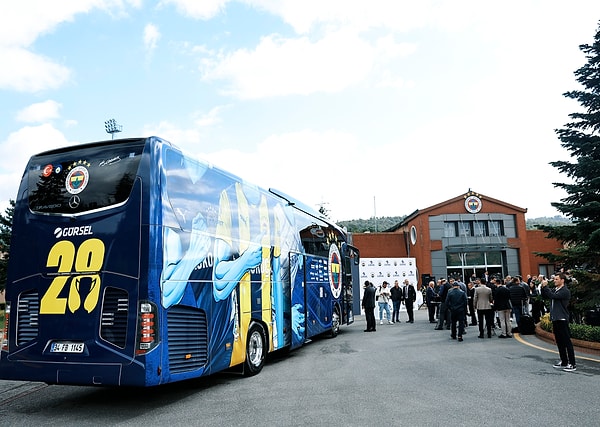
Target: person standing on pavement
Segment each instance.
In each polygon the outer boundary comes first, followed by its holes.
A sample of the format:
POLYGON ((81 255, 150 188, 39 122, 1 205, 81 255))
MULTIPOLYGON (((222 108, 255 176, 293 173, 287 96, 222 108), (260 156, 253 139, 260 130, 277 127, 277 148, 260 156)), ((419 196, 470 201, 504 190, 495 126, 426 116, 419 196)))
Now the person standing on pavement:
POLYGON ((542 282, 541 292, 543 297, 551 300, 550 313, 550 318, 552 322, 555 339, 561 360, 553 366, 568 372, 576 371, 576 364, 574 350, 570 335, 569 320, 570 316, 568 306, 571 295, 570 291, 566 286, 567 275, 562 272, 554 276, 554 281, 555 287, 553 291, 547 286, 547 282, 542 282))
POLYGON ((523 309, 524 305, 527 300, 527 294, 523 287, 521 286, 521 282, 517 275, 511 279, 511 282, 507 284, 509 290, 511 303, 512 307, 512 311, 514 315, 517 327, 520 322, 520 318, 523 313, 523 309))
POLYGON ((501 279, 496 281, 496 289, 494 299, 494 310, 498 313, 501 326, 501 333, 498 338, 512 338, 511 315, 511 298, 510 292, 501 279))
MULTIPOLYGON (((441 279, 441 283, 440 288, 438 292, 440 299, 440 303, 439 316, 438 323, 435 330, 443 330, 445 325, 447 329, 450 329, 450 321, 449 314, 446 303, 446 297, 448 292, 452 287, 445 279, 441 279)), ((453 278, 449 280, 453 282, 453 278)))
POLYGON ((453 284, 453 288, 449 291, 446 297, 446 303, 450 311, 451 319, 451 338, 454 339, 458 338, 459 343, 463 341, 464 323, 466 318, 467 296, 465 292, 460 288, 459 284, 456 280, 453 284), (457 322, 458 324, 458 332, 457 329, 457 322))
POLYGON ((383 313, 385 312, 387 318, 388 324, 393 324, 391 319, 390 312, 389 303, 391 299, 391 294, 390 290, 387 285, 388 285, 388 281, 383 281, 383 282, 379 290, 378 299, 379 307, 379 311, 380 325, 382 325, 384 321, 383 313))
POLYGON ((436 302, 436 298, 438 295, 435 290, 435 281, 430 281, 427 288, 426 293, 426 304, 428 309, 429 323, 436 323, 435 315, 436 313, 436 308, 438 304, 436 302))
POLYGON ((405 305, 407 311, 408 317, 407 323, 414 323, 414 303, 416 300, 416 291, 407 278, 404 281, 403 298, 405 305))
POLYGON ((477 312, 479 329, 479 334, 478 338, 484 338, 484 319, 485 321, 485 327, 487 330, 487 337, 491 339, 492 329, 494 325, 494 313, 491 305, 493 301, 491 288, 481 284, 474 289, 473 305, 477 312))
POLYGON ((477 326, 477 318, 474 305, 474 295, 476 287, 480 285, 479 279, 475 279, 474 281, 470 281, 467 286, 468 288, 467 294, 468 298, 468 316, 471 317, 471 321, 470 326, 477 326))
POLYGON ((374 312, 375 308, 375 295, 376 291, 372 283, 368 281, 364 281, 364 292, 362 302, 362 306, 365 312, 365 316, 367 324, 367 326, 364 332, 372 332, 376 331, 376 324, 374 312))
POLYGON ((402 289, 400 288, 398 280, 395 280, 394 285, 390 290, 393 309, 392 312, 392 323, 397 322, 395 323, 400 323, 399 317, 400 309, 402 298, 402 289))

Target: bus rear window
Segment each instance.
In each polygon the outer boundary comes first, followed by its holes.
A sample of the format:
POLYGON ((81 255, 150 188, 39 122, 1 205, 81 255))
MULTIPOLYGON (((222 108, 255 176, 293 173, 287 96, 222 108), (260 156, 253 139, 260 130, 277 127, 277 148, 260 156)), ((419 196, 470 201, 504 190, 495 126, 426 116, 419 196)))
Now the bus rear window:
POLYGON ((36 156, 31 159, 28 170, 29 206, 33 212, 52 214, 71 214, 104 208, 124 202, 128 199, 134 182, 144 146, 143 140, 134 144, 92 146, 69 151, 57 151, 36 156))

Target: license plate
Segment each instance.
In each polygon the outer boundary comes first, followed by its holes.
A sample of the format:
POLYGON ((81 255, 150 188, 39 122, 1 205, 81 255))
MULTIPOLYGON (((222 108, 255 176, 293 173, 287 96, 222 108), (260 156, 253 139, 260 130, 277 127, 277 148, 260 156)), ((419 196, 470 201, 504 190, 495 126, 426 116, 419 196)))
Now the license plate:
POLYGON ((84 347, 84 343, 66 342, 54 342, 51 344, 50 353, 83 353, 84 347))

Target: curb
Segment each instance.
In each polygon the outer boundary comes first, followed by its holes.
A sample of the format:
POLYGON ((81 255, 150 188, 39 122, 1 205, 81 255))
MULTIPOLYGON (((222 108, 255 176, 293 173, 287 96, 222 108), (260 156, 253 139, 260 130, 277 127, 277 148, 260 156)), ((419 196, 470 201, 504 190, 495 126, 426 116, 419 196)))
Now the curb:
MULTIPOLYGON (((573 346, 575 347, 576 351, 596 355, 600 355, 600 343, 596 342, 592 342, 574 339, 572 339, 573 346)), ((541 328, 540 323, 536 324, 535 335, 544 341, 554 344, 556 344, 555 339, 553 333, 548 332, 541 328)))

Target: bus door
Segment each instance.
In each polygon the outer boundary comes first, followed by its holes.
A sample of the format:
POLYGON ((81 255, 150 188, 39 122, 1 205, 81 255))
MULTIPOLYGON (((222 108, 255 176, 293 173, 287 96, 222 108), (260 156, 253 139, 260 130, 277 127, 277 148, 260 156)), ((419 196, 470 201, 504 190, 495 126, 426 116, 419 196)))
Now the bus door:
POLYGON ((359 253, 358 249, 350 245, 345 245, 344 251, 343 286, 342 294, 343 302, 343 314, 342 323, 347 325, 354 323, 353 298, 353 286, 355 279, 358 281, 359 273, 359 253))
POLYGON ((308 339, 331 329, 333 304, 329 280, 329 271, 327 258, 308 254, 305 258, 305 269, 304 273, 305 279, 306 309, 306 335, 308 339))

